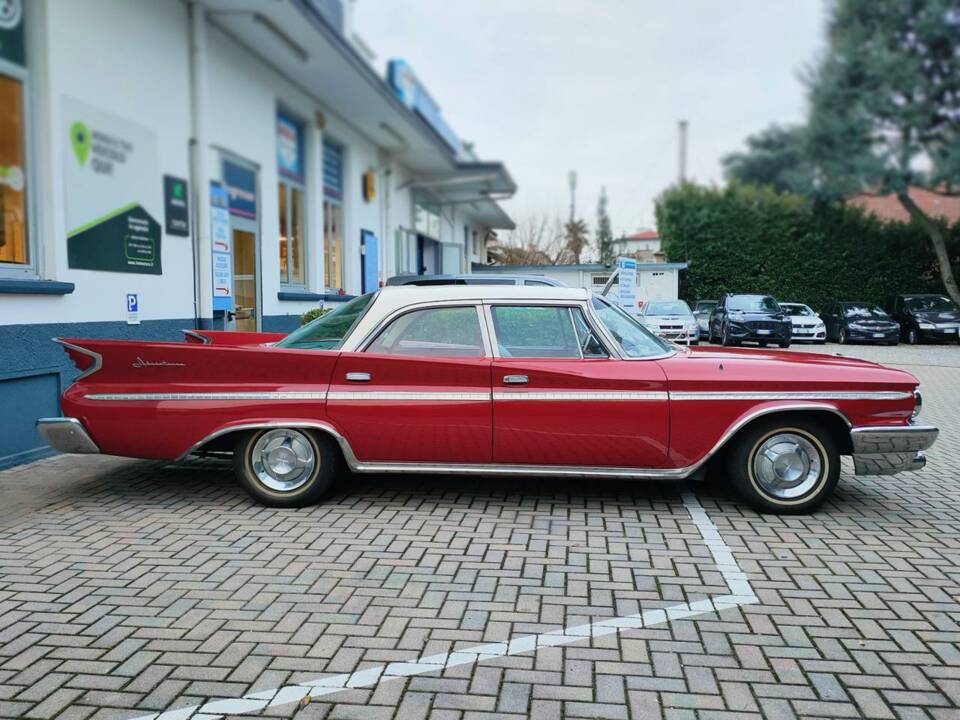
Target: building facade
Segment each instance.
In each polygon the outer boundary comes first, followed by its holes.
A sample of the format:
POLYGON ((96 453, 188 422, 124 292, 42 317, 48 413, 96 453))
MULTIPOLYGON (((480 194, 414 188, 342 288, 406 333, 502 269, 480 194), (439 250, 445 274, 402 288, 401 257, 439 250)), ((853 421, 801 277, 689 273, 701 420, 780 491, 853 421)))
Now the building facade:
POLYGON ((483 162, 446 124, 439 107, 407 63, 397 59, 378 72, 350 22, 350 7, 337 0, 170 0, 132 3, 125 0, 10 0, 0 16, 0 452, 0 467, 30 460, 46 452, 33 424, 38 416, 59 414, 58 397, 76 372, 52 337, 106 337, 177 340, 187 328, 286 331, 296 327, 302 312, 375 289, 391 274, 468 272, 473 262, 484 263, 488 236, 513 224, 496 202, 515 193, 516 186, 501 162, 483 162))
POLYGON ((661 240, 657 231, 653 230, 645 230, 611 240, 612 253, 616 256, 629 256, 645 262, 661 262, 666 259, 662 251, 661 240))

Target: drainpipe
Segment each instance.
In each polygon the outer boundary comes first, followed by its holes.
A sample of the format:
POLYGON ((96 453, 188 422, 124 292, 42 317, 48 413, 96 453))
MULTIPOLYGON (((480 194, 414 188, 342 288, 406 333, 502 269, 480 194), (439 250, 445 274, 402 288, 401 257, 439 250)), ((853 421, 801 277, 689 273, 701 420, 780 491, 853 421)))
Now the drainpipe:
POLYGON ((206 113, 207 67, 207 32, 204 2, 195 0, 189 3, 190 36, 190 63, 191 119, 190 170, 195 222, 193 235, 194 271, 194 298, 195 320, 198 329, 213 315, 212 303, 211 214, 210 216, 208 155, 210 146, 207 133, 206 113))

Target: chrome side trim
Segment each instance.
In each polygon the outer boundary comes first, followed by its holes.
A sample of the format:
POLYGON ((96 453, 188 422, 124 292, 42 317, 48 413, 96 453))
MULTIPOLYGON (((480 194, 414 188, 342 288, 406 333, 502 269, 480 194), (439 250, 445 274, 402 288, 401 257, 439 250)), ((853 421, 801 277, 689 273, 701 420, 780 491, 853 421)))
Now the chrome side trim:
POLYGON ((785 391, 699 391, 695 392, 679 391, 670 391, 670 400, 686 401, 693 400, 853 400, 902 400, 912 398, 912 393, 895 391, 855 392, 807 391, 797 392, 785 391))
POLYGON ((182 332, 185 336, 193 337, 199 340, 201 344, 212 344, 212 340, 196 331, 192 330, 183 329, 182 332))
POLYGON ((327 393, 327 400, 352 401, 490 401, 490 392, 461 392, 457 391, 443 392, 389 391, 331 391, 327 393))
POLYGON ((493 391, 493 400, 562 401, 665 401, 669 398, 667 392, 598 391, 560 391, 556 392, 538 391, 512 390, 514 391, 493 391))
POLYGON ((325 400, 327 396, 327 391, 253 391, 249 392, 196 392, 174 393, 95 393, 84 395, 85 399, 97 401, 233 401, 266 400, 296 401, 301 400, 325 400))
POLYGON ((46 443, 60 452, 69 453, 94 454, 100 452, 99 448, 91 438, 82 424, 78 419, 70 417, 57 417, 55 418, 41 418, 37 420, 36 425, 38 432, 46 443))
POLYGON ((911 425, 901 426, 860 427, 851 430, 851 438, 854 455, 867 455, 897 453, 913 453, 927 449, 933 445, 937 438, 939 431, 936 427, 929 425, 911 425))
POLYGON ((79 374, 74 381, 77 381, 91 375, 101 369, 102 365, 102 356, 98 353, 65 341, 60 338, 53 338, 53 341, 67 348, 89 357, 93 358, 93 362, 91 366, 79 374))
POLYGON ((298 428, 308 428, 323 431, 335 439, 340 447, 348 466, 353 469, 357 462, 356 458, 348 442, 332 425, 322 422, 293 420, 289 421, 276 421, 238 424, 221 428, 209 434, 195 443, 176 459, 178 462, 182 460, 216 438, 235 432, 281 427, 298 428))
POLYGON ((690 467, 669 469, 550 465, 481 464, 384 462, 360 462, 351 468, 356 473, 414 473, 441 474, 445 473, 492 476, 554 476, 675 480, 684 479, 693 472, 690 467))

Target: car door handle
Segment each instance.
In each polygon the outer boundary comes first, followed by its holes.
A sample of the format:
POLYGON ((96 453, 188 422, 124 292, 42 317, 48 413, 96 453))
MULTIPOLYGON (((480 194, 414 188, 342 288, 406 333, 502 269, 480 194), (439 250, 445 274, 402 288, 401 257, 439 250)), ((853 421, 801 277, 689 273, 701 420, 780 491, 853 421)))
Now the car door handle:
POLYGON ((371 374, 367 372, 348 372, 345 376, 345 380, 353 382, 369 382, 371 379, 371 374))
POLYGON ((505 375, 503 378, 503 384, 524 384, 528 383, 529 379, 527 375, 521 375, 505 375))

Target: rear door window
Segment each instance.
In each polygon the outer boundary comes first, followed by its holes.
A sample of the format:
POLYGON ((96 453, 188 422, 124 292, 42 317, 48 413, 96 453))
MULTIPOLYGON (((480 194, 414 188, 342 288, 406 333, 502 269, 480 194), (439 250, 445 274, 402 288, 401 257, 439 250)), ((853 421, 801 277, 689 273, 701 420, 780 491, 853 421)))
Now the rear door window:
POLYGON ((477 309, 473 306, 460 307, 429 308, 406 313, 392 321, 367 348, 366 352, 380 354, 413 356, 452 357, 484 357, 484 348, 477 309))
POLYGON ((531 358, 581 358, 580 346, 569 308, 558 306, 511 306, 492 306, 491 311, 499 352, 502 357, 531 358))

